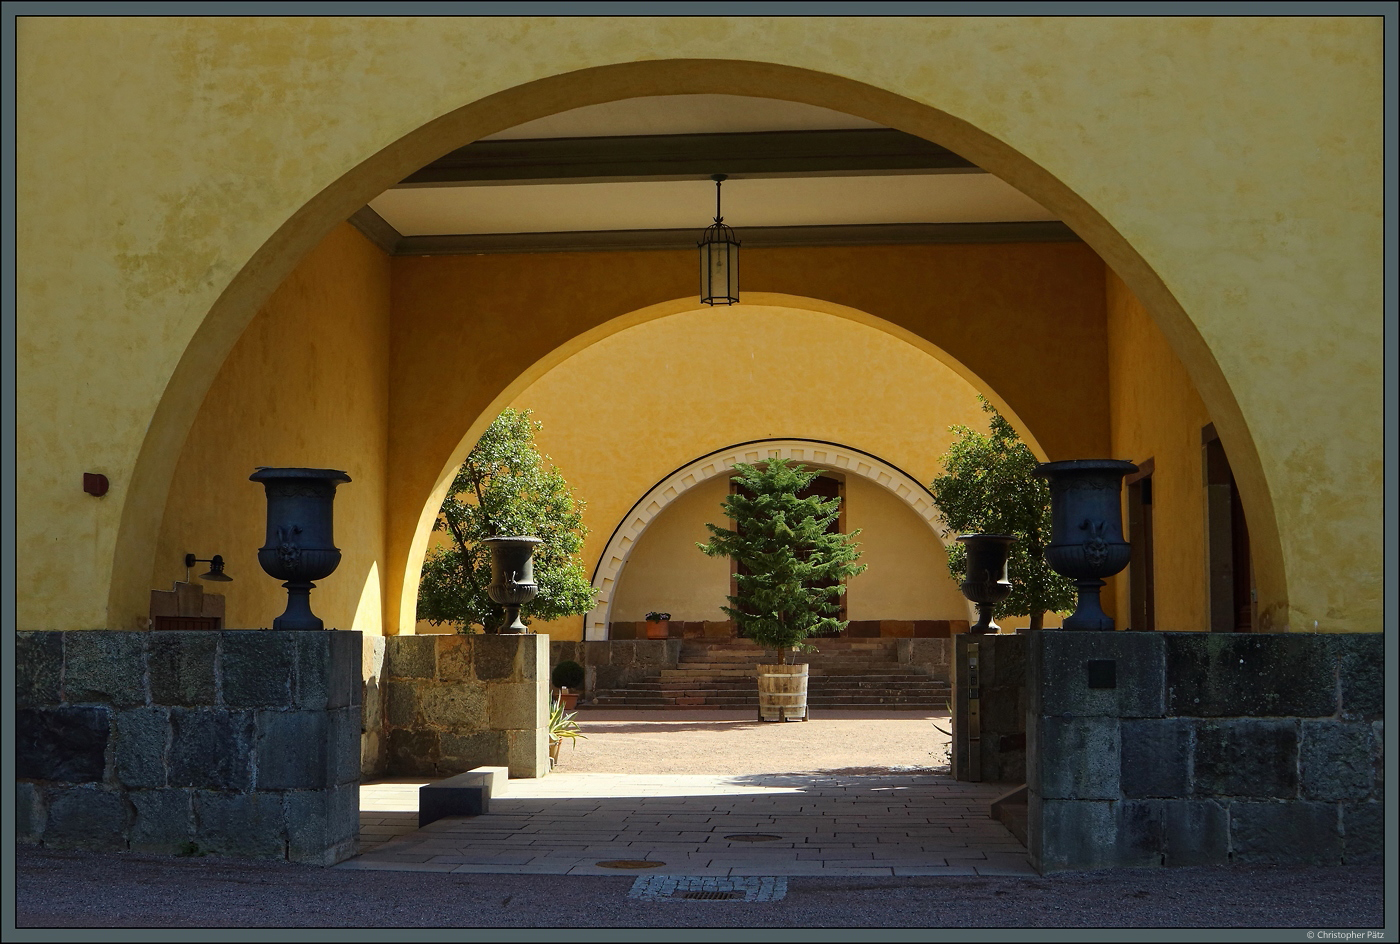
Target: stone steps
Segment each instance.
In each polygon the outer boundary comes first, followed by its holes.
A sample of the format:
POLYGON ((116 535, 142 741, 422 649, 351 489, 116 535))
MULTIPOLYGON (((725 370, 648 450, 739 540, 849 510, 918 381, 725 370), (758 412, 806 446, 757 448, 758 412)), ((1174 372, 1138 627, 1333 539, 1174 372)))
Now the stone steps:
MULTIPOLYGON (((688 708, 757 709, 759 696, 723 695, 711 692, 700 695, 646 696, 635 694, 618 695, 600 694, 591 707, 610 708, 684 709, 688 708)), ((879 709, 901 708, 946 711, 946 704, 942 699, 918 697, 900 693, 860 696, 822 697, 809 693, 808 704, 810 708, 879 709)))
MULTIPOLYGON (((815 708, 895 708, 945 710, 952 693, 948 683, 898 661, 897 640, 867 639, 816 639, 820 651, 801 655, 809 667, 808 705, 815 708)), ((624 688, 595 692, 591 706, 668 709, 699 708, 758 709, 756 666, 771 656, 751 641, 739 639, 715 640, 687 640, 682 647, 677 666, 659 669, 654 676, 632 682, 624 688)))

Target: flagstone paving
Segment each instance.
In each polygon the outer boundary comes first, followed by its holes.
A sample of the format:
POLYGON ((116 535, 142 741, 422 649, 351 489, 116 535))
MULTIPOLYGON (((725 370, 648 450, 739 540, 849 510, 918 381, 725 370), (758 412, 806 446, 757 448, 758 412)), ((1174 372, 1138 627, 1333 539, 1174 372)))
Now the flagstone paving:
POLYGON ((988 805, 1006 785, 962 783, 937 773, 873 775, 643 775, 557 772, 537 780, 513 780, 493 795, 489 815, 448 818, 417 828, 417 790, 426 780, 402 780, 361 785, 361 854, 338 867, 352 869, 528 874, 619 875, 630 871, 598 864, 620 860, 656 865, 634 871, 687 876, 905 876, 1034 875, 1023 847, 1000 823, 988 818, 988 805), (766 842, 727 838, 747 832, 778 836, 766 842))

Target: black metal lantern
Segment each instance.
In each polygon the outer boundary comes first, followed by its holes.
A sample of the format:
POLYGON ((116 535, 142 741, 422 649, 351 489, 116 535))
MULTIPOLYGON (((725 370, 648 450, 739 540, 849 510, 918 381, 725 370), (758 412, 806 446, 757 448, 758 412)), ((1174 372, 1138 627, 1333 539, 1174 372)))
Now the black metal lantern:
POLYGON ((738 303, 739 274, 738 259, 740 244, 732 229, 723 222, 720 199, 720 188, 727 175, 717 174, 711 177, 716 183, 716 211, 713 224, 706 229, 698 245, 700 252, 700 301, 707 305, 732 305, 738 303))

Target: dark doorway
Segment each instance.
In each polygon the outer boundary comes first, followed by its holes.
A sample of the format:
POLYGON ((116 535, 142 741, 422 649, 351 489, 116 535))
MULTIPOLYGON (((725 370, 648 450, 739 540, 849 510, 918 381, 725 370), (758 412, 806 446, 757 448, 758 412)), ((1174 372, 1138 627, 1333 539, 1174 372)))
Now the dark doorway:
POLYGON ((1202 430, 1203 469, 1206 493, 1206 532, 1210 629, 1214 632, 1251 632, 1255 623, 1255 592, 1247 524, 1237 485, 1221 442, 1212 423, 1202 430))
POLYGON ((1156 463, 1150 458, 1138 463, 1139 471, 1125 480, 1127 487, 1127 513, 1131 554, 1129 566, 1130 614, 1128 629, 1146 631, 1155 629, 1155 586, 1152 529, 1152 474, 1156 463))

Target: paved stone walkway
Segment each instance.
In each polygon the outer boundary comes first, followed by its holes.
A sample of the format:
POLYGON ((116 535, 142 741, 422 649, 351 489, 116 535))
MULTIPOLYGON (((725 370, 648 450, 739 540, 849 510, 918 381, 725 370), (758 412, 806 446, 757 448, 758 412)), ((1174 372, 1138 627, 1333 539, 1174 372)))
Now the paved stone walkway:
POLYGON ((362 854, 338 867, 356 869, 525 874, 620 875, 628 870, 598 865, 605 861, 628 861, 649 873, 692 876, 904 876, 1035 875, 1019 842, 986 811, 1004 785, 960 783, 942 775, 639 775, 557 772, 539 780, 514 780, 493 796, 489 815, 443 819, 416 830, 418 780, 361 785, 362 854), (779 837, 758 841, 731 838, 745 833, 779 837))

